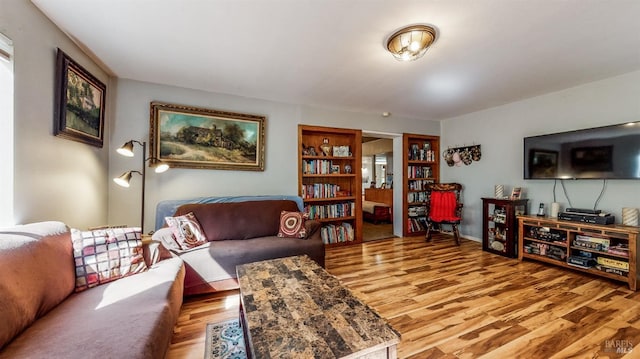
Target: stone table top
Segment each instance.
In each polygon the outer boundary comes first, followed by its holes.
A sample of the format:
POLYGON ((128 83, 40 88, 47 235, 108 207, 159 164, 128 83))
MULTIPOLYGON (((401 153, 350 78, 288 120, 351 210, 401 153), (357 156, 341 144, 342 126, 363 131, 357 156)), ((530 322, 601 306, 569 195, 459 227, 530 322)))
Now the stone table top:
POLYGON ((240 265, 236 267, 239 282, 243 313, 247 328, 248 339, 247 344, 254 358, 277 358, 284 357, 307 358, 350 358, 357 357, 374 349, 382 349, 399 343, 400 335, 383 319, 374 311, 358 299, 334 277, 307 256, 297 256, 240 265))

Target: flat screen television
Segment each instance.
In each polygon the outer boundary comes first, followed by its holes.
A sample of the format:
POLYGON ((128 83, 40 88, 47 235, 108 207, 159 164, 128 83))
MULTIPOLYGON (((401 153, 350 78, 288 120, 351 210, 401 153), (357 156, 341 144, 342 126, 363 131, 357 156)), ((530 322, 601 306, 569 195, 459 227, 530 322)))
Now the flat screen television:
POLYGON ((524 179, 640 179, 640 121, 630 123, 529 137, 524 137, 524 179))

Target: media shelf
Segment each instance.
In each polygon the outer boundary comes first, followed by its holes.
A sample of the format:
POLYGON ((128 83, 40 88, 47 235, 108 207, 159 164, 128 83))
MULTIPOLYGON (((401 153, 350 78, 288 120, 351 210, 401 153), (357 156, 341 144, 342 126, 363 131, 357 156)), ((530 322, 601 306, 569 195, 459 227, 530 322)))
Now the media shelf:
POLYGON ((549 218, 532 216, 518 216, 519 244, 519 259, 531 259, 600 276, 611 279, 628 283, 630 289, 635 291, 637 287, 638 266, 636 255, 638 251, 638 243, 637 239, 640 232, 640 227, 617 225, 600 225, 566 221, 549 218))
POLYGON ((322 223, 321 232, 322 239, 327 246, 343 245, 361 243, 362 237, 361 158, 361 131, 357 130, 303 125, 298 125, 298 193, 302 198, 309 217, 322 223))

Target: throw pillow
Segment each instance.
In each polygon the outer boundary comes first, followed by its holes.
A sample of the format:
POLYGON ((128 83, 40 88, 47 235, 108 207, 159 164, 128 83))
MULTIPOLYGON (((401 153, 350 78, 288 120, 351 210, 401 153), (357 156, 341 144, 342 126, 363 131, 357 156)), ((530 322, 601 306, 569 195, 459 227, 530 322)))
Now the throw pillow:
POLYGON ((176 240, 173 229, 169 227, 165 227, 158 230, 154 232, 152 236, 152 240, 158 241, 167 249, 171 251, 180 252, 181 249, 176 240))
POLYGON ((296 212, 282 211, 280 217, 280 224, 279 228, 278 237, 295 238, 306 238, 306 233, 305 222, 308 217, 308 213, 300 212, 296 212))
POLYGON ((90 231, 71 230, 76 272, 76 282, 75 291, 79 292, 120 278, 147 270, 147 266, 144 260, 140 228, 115 228, 90 231))
POLYGON ((190 212, 184 215, 175 217, 166 217, 165 220, 174 233, 175 239, 182 250, 185 250, 199 246, 203 244, 207 243, 207 239, 198 220, 192 212, 190 212))

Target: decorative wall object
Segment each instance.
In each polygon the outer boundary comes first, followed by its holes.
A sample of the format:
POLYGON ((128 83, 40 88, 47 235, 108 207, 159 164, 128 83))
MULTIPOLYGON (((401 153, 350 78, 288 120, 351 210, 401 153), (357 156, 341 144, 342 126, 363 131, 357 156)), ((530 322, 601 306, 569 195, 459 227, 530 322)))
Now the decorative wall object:
POLYGON ((462 164, 469 165, 473 162, 481 160, 481 145, 470 145, 472 146, 454 147, 450 147, 443 152, 443 156, 444 160, 449 167, 456 166, 461 166, 462 164))
POLYGON ((54 120, 54 135, 99 147, 103 146, 104 113, 106 90, 105 84, 100 81, 72 59, 60 49, 57 50, 55 107, 54 120))
POLYGON ((639 224, 639 209, 635 208, 622 208, 622 224, 632 226, 638 226, 639 224))
POLYGON ((151 124, 150 131, 151 157, 163 161, 172 167, 263 171, 265 154, 265 116, 238 113, 171 104, 152 102, 150 106, 151 124))

